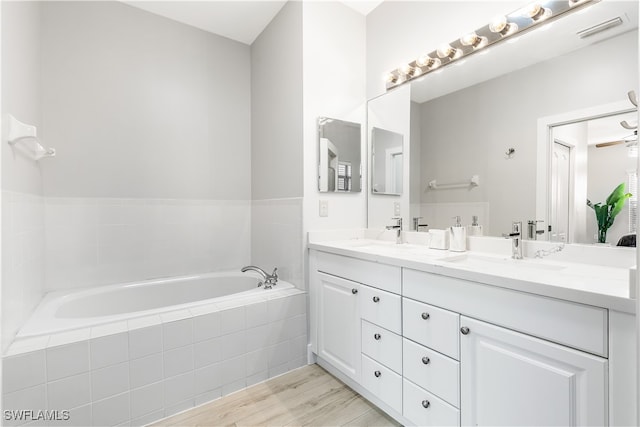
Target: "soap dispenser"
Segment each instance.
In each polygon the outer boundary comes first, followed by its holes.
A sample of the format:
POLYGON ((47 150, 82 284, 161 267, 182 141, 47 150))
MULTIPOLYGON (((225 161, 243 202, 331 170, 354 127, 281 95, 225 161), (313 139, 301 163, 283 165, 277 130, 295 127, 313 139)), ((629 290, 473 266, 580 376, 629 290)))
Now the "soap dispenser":
POLYGON ((466 251, 466 228, 461 225, 461 216, 455 216, 456 222, 454 226, 450 227, 450 243, 449 250, 455 252, 462 252, 466 251))
POLYGON ((472 216, 472 224, 468 227, 467 234, 470 236, 481 236, 483 235, 483 231, 482 227, 483 226, 478 224, 478 217, 479 216, 476 215, 472 216))

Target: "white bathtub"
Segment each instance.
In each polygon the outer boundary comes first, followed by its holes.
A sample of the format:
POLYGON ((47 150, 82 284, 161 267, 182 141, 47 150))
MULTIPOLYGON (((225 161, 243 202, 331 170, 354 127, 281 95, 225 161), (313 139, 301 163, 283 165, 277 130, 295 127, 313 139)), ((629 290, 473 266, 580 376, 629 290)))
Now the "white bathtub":
POLYGON ((143 281, 139 282, 104 286, 83 290, 55 292, 47 294, 29 319, 23 326, 16 337, 21 338, 50 334, 76 329, 83 328, 194 307, 201 305, 224 302, 230 299, 248 297, 255 294, 276 293, 280 290, 293 288, 292 284, 281 280, 274 288, 269 290, 257 287, 259 280, 252 272, 244 273, 233 271, 143 281))

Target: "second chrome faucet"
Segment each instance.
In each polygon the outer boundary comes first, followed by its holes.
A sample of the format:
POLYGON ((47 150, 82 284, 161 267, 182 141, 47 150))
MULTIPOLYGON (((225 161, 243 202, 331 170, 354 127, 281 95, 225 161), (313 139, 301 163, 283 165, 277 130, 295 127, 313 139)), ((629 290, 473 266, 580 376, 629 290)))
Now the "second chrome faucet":
POLYGON ((522 248, 522 222, 512 222, 512 228, 511 233, 507 234, 503 234, 504 237, 511 239, 512 243, 512 259, 523 259, 522 248))
POLYGON ((387 231, 388 230, 396 230, 396 243, 401 245, 402 241, 403 221, 401 217, 394 217, 391 219, 396 221, 396 224, 391 226, 386 226, 387 231))

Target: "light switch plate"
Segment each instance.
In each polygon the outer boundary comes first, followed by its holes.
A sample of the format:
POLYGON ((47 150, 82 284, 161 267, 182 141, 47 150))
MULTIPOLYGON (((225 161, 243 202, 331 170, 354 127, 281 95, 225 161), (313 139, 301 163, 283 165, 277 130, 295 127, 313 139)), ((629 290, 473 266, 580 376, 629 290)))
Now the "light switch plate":
POLYGON ((401 216, 401 206, 400 202, 394 202, 394 216, 399 217, 401 216))
POLYGON ((319 200, 319 216, 322 217, 328 217, 328 200, 319 200))

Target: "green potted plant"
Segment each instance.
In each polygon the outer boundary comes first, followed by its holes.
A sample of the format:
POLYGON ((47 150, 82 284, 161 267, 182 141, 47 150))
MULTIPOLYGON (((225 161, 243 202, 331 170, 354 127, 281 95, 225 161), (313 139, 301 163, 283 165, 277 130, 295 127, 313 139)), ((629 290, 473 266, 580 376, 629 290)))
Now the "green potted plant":
POLYGON ((607 198, 604 204, 600 203, 593 204, 588 198, 587 201, 587 205, 592 208, 595 212, 598 228, 598 243, 605 243, 608 229, 612 226, 615 218, 621 211, 627 199, 633 195, 630 193, 625 193, 625 183, 620 183, 607 198))

